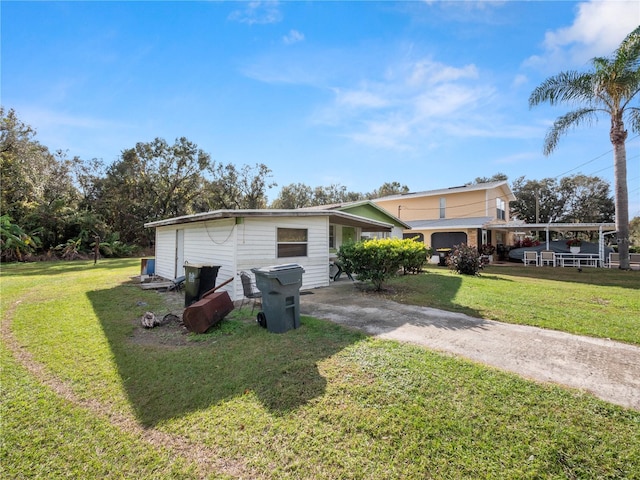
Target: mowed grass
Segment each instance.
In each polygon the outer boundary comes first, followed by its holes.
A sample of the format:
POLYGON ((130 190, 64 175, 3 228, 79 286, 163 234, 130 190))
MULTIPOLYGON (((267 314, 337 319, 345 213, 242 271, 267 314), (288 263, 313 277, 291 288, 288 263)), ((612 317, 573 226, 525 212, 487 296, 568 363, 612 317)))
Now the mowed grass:
MULTIPOLYGON (((112 261, 2 266, 2 320, 11 322, 11 340, 45 368, 46 377, 70 388, 75 399, 63 399, 21 366, 10 349, 2 350, 2 437, 0 463, 2 478, 230 478, 351 479, 396 478, 640 478, 640 412, 617 407, 576 391, 527 381, 516 376, 409 345, 369 338, 326 321, 303 317, 301 328, 278 336, 258 327, 249 310, 234 311, 221 325, 205 335, 182 335, 162 327, 143 331, 138 323, 146 309, 161 316, 175 308, 166 295, 141 290, 128 279, 139 272, 139 260, 112 261), (155 432, 173 440, 164 445, 149 441, 134 430, 108 420, 118 415, 127 417, 149 434, 155 432), (221 468, 204 470, 201 463, 179 453, 190 448, 199 449, 218 465, 235 465, 240 474, 221 468)), ((448 302, 455 305, 466 286, 462 280, 448 302)), ((528 277, 512 277, 515 284, 528 277)))
POLYGON ((478 276, 459 275, 445 267, 428 266, 423 274, 397 277, 386 284, 388 291, 384 294, 400 302, 460 312, 473 316, 510 323, 542 327, 577 334, 616 340, 640 345, 640 271, 622 271, 615 269, 585 268, 580 272, 575 268, 504 266, 487 266, 478 276))

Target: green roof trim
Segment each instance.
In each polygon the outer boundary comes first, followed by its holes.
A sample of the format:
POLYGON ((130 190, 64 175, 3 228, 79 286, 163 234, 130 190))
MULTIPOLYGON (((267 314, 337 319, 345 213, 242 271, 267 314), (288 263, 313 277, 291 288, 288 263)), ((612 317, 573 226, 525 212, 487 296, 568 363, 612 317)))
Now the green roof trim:
POLYGON ((389 223, 393 225, 405 229, 409 226, 392 215, 389 214, 385 211, 371 202, 368 202, 364 203, 342 206, 337 209, 341 211, 373 220, 389 223))

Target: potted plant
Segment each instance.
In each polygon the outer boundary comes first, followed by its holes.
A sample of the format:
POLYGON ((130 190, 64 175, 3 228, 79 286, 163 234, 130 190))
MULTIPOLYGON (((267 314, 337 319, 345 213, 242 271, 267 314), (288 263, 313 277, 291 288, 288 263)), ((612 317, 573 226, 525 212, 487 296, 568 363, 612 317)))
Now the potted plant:
POLYGON ((581 242, 582 241, 576 238, 572 238, 574 239, 569 239, 566 243, 571 253, 576 254, 580 252, 581 242))
POLYGON ((482 244, 480 247, 479 252, 481 256, 485 257, 488 262, 491 263, 493 262, 493 255, 496 251, 496 247, 490 244, 482 244))

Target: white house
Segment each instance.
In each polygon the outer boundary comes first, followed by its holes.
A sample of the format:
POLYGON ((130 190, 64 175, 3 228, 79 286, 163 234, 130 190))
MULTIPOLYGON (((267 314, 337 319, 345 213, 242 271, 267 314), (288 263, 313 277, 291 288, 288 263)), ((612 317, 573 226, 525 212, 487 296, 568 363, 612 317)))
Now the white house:
POLYGON ((304 269, 302 289, 327 286, 329 282, 330 247, 339 248, 341 242, 330 233, 347 227, 355 232, 355 239, 359 239, 363 231, 391 232, 394 225, 336 210, 284 210, 263 209, 259 210, 219 210, 146 223, 145 227, 156 228, 155 257, 155 274, 168 279, 173 279, 184 275, 184 263, 220 266, 216 284, 231 278, 236 280, 223 287, 235 301, 244 298, 239 273, 253 268, 288 263, 299 263, 304 269))

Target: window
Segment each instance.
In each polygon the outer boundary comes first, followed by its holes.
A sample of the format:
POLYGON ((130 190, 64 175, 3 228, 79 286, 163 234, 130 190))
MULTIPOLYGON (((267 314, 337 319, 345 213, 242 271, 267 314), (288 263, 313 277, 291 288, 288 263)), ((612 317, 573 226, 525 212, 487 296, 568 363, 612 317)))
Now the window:
POLYGON ((439 218, 442 219, 447 218, 445 217, 446 199, 443 197, 441 197, 439 203, 439 218))
POLYGON ((496 198, 496 218, 500 220, 506 220, 506 202, 500 198, 496 198))
POLYGON ((329 248, 335 248, 335 227, 334 225, 330 225, 329 228, 329 248))
POLYGON ((289 257, 307 256, 307 247, 308 233, 307 229, 283 228, 277 228, 277 258, 289 257))

